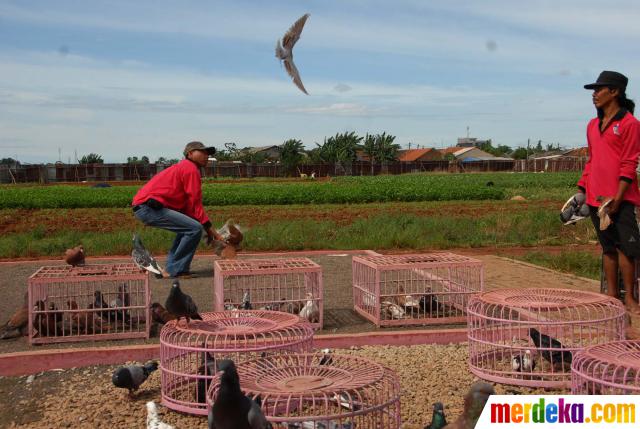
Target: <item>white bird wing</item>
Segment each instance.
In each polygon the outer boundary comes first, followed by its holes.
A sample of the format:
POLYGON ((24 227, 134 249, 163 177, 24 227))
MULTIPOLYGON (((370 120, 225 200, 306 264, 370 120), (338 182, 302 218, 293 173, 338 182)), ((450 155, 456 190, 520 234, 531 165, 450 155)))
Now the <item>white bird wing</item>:
POLYGON ((299 75, 297 68, 293 62, 292 58, 288 58, 284 60, 285 68, 287 72, 291 77, 295 85, 303 92, 308 95, 308 93, 304 87, 299 75))
POLYGON ((307 19, 311 15, 305 14, 294 23, 285 34, 282 40, 282 46, 287 50, 291 51, 295 44, 299 39, 302 31, 307 19))

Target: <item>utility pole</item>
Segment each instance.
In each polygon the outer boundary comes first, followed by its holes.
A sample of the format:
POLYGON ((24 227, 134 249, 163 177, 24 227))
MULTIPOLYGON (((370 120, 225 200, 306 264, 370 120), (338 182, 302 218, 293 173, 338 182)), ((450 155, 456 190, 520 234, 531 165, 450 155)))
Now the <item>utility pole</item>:
POLYGON ((526 161, 526 170, 528 173, 528 162, 529 156, 530 144, 530 140, 528 137, 527 144, 526 161))

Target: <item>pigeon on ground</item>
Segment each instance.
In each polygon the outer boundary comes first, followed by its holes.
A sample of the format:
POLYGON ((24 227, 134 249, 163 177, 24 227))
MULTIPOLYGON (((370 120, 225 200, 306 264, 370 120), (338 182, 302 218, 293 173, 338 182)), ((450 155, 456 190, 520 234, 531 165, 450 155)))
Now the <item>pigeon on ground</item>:
POLYGON ((331 355, 331 351, 329 348, 325 348, 320 351, 324 354, 323 355, 319 363, 319 365, 330 365, 333 361, 333 359, 331 355))
POLYGON ((208 429, 271 429, 272 425, 267 420, 258 404, 243 394, 240 388, 240 382, 236 367, 233 361, 225 359, 218 361, 218 370, 222 372, 220 379, 220 386, 217 399, 209 410, 208 417, 208 429))
POLYGON ((515 355, 512 359, 512 369, 517 372, 531 372, 535 369, 536 363, 534 359, 532 358, 530 350, 526 350, 524 354, 515 355))
POLYGON ((490 395, 496 394, 495 393, 493 386, 487 383, 481 382, 476 382, 464 398, 464 408, 462 413, 455 422, 447 425, 444 429, 472 429, 476 427, 476 424, 490 395))
MULTIPOLYGON (((94 291, 94 302, 91 308, 97 309, 110 308, 110 305, 106 302, 104 297, 101 291, 94 291)), ((106 321, 110 322, 114 322, 116 319, 116 312, 112 310, 110 311, 100 311, 96 312, 99 317, 106 321)))
POLYGON ((64 261, 68 264, 74 267, 80 265, 80 266, 85 264, 85 251, 82 245, 77 246, 66 250, 64 256, 64 261))
POLYGON ((115 387, 128 389, 129 393, 129 397, 146 381, 150 374, 158 369, 158 361, 152 361, 147 363, 144 365, 130 365, 117 368, 112 375, 112 382, 115 387))
POLYGON ((438 300, 436 294, 429 294, 421 297, 419 303, 420 307, 424 312, 426 317, 442 317, 444 314, 444 310, 442 306, 438 300))
POLYGON ((431 422, 430 424, 424 427, 424 429, 440 429, 444 428, 447 424, 446 417, 444 413, 444 408, 442 402, 437 402, 433 404, 433 410, 431 422))
POLYGON ((187 325, 191 319, 202 320, 202 317, 199 315, 197 307, 191 296, 182 292, 180 285, 178 280, 174 280, 173 284, 165 303, 166 310, 176 316, 178 322, 182 317, 186 318, 187 325))
POLYGON ((146 270, 154 274, 158 279, 163 277, 162 269, 154 258, 147 250, 144 246, 139 235, 136 233, 133 237, 133 249, 131 254, 134 263, 142 270, 146 270))
POLYGON ((25 292, 23 305, 19 308, 14 313, 0 330, 0 339, 7 339, 19 337, 28 334, 28 301, 27 303, 28 296, 25 292))
POLYGON ((155 402, 151 401, 146 403, 147 413, 147 429, 174 429, 174 426, 168 424, 160 420, 155 402))
POLYGON ((589 216, 589 207, 586 203, 585 194, 581 192, 578 192, 567 200, 567 202, 562 206, 560 217, 562 222, 566 225, 573 224, 582 219, 589 216))
POLYGON ((308 94, 302 82, 297 69, 293 61, 293 48, 299 39, 304 26, 310 14, 305 14, 294 23, 285 34, 281 42, 280 38, 276 43, 275 54, 278 59, 284 62, 285 69, 297 87, 303 92, 308 95, 308 94))
POLYGON ((160 303, 155 302, 151 304, 151 313, 153 322, 161 324, 165 324, 171 320, 175 320, 176 316, 167 311, 160 303))
POLYGON ((539 350, 543 358, 555 366, 566 364, 570 365, 572 362, 572 353, 568 350, 556 339, 541 333, 535 328, 530 328, 529 331, 530 336, 537 349, 543 348, 545 350, 539 350))
POLYGON ((311 323, 315 323, 319 322, 319 308, 311 293, 306 293, 307 301, 303 308, 300 310, 299 315, 302 318, 310 322, 311 323))

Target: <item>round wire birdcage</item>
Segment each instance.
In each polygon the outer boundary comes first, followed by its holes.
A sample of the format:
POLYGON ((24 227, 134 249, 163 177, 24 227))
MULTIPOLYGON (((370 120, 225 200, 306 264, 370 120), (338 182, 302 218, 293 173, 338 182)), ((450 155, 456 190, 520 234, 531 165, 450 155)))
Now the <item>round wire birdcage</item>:
POLYGON ((201 313, 203 320, 192 320, 187 324, 183 321, 171 321, 164 326, 160 335, 161 402, 169 408, 183 412, 202 415, 206 415, 206 393, 211 380, 216 372, 215 361, 219 359, 232 359, 237 362, 280 353, 294 353, 307 352, 312 349, 314 330, 310 324, 301 320, 298 316, 282 312, 254 310, 216 312, 201 313))
POLYGON ((623 340, 589 347, 577 353, 572 364, 572 394, 588 394, 607 395, 640 394, 640 340, 623 340))
POLYGON ((625 309, 619 300, 597 293, 576 290, 527 288, 499 290, 483 293, 471 300, 468 307, 469 364, 472 372, 479 377, 490 381, 524 386, 556 388, 571 387, 571 363, 575 352, 589 346, 624 339, 624 319, 625 309))
MULTIPOLYGON (((243 362, 237 366, 241 387, 245 394, 259 401, 265 415, 275 428, 300 428, 319 429, 328 428, 389 429, 400 428, 401 423, 400 404, 400 386, 398 377, 393 371, 373 361, 360 357, 331 353, 275 355, 243 362)), ((217 375, 212 382, 207 396, 208 405, 212 406, 218 396, 221 376, 217 375)))

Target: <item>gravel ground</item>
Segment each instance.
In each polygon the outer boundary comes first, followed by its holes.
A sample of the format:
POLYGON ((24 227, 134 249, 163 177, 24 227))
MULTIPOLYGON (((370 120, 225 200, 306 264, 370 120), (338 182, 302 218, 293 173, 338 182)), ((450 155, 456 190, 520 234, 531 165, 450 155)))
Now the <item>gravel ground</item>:
MULTIPOLYGON (((112 387, 110 379, 115 366, 97 366, 60 371, 50 371, 39 374, 32 381, 26 377, 0 377, 0 427, 19 428, 132 428, 145 427, 146 415, 145 403, 150 400, 160 402, 160 374, 157 370, 144 385, 132 401, 128 401, 126 391, 112 387)), ((370 358, 396 371, 401 381, 402 393, 401 402, 403 429, 422 429, 424 425, 430 422, 431 404, 437 401, 443 402, 449 421, 453 421, 462 410, 463 398, 468 389, 477 379, 469 372, 467 364, 468 349, 466 345, 424 345, 405 347, 379 346, 335 351, 370 358)), ((177 413, 158 405, 162 419, 178 428, 206 428, 206 419, 177 413)), ((544 392, 539 390, 498 385, 495 390, 502 394, 531 394, 544 392)))

